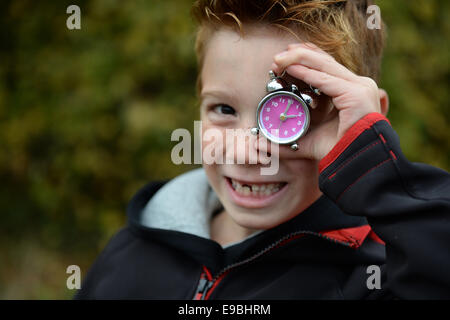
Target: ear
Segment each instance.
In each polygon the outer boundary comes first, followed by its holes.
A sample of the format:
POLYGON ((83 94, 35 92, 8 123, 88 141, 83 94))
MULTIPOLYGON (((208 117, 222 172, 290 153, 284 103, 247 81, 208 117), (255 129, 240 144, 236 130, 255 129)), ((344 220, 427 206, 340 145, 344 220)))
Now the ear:
POLYGON ((389 99, 388 95, 386 91, 382 89, 379 89, 379 96, 380 100, 381 112, 384 116, 387 116, 389 109, 389 99))

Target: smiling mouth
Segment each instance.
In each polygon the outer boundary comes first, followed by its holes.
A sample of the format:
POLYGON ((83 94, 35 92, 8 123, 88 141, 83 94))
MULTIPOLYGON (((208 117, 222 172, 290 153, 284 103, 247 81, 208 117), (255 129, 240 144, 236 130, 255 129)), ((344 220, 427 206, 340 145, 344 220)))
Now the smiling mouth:
POLYGON ((274 183, 252 183, 239 181, 228 177, 226 178, 234 191, 241 196, 248 197, 267 197, 272 195, 278 192, 288 184, 286 182, 274 183))

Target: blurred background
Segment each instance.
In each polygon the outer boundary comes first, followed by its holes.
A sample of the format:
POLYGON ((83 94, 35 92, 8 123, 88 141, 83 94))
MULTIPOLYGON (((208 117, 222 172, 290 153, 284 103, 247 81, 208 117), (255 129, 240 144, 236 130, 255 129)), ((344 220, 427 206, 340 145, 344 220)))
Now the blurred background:
MULTIPOLYGON (((176 143, 169 140, 174 128, 186 128, 193 133, 193 120, 199 119, 195 92, 196 64, 194 52, 195 26, 190 15, 191 0, 120 0, 63 1, 1 0, 0 8, 0 299, 70 299, 75 292, 66 288, 67 265, 80 265, 83 276, 110 237, 126 223, 125 208, 132 195, 149 180, 171 178, 194 167, 186 165, 175 166, 170 159, 170 150, 176 143), (76 3, 81 9, 81 30, 68 30, 66 26, 66 7, 76 3)), ((450 30, 450 2, 446 0, 397 0, 393 1, 377 1, 389 32, 380 86, 389 91, 391 107, 389 118, 400 137, 404 153, 413 161, 423 162, 448 170, 450 166, 449 48, 450 30)))

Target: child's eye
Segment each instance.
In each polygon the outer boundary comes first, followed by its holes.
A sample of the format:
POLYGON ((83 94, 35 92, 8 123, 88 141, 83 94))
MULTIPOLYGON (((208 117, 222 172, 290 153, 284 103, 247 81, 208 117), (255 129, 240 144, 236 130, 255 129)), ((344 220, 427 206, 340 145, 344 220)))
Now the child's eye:
POLYGON ((230 106, 225 104, 221 104, 213 107, 214 112, 221 114, 230 115, 235 115, 236 113, 236 111, 230 106))

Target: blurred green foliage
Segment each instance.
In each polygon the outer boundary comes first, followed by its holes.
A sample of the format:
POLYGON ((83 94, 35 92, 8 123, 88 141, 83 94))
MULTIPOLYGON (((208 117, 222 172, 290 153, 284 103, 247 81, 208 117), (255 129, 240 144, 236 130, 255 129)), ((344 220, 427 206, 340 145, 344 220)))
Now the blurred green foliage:
MULTIPOLYGON (((142 185, 151 180, 170 178, 192 168, 188 166, 175 166, 170 160, 172 130, 181 127, 193 130, 193 120, 198 119, 195 91, 196 67, 194 51, 195 27, 189 13, 192 0, 132 0, 59 1, 1 0, 0 7, 0 204, 2 215, 0 226, 0 298, 38 299, 70 298, 73 292, 66 289, 66 266, 77 263, 85 273, 107 241, 126 221, 125 208, 130 198, 142 185), (67 30, 66 25, 66 7, 75 3, 81 7, 81 30, 67 30)), ((388 45, 383 65, 381 86, 389 92, 391 103, 390 120, 400 136, 404 152, 411 160, 424 162, 450 170, 449 37, 450 29, 449 2, 445 0, 377 1, 389 29, 388 45)))

